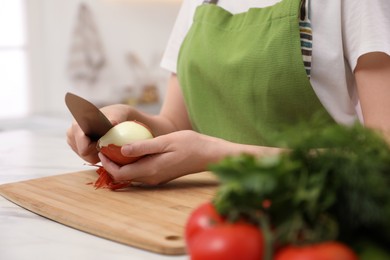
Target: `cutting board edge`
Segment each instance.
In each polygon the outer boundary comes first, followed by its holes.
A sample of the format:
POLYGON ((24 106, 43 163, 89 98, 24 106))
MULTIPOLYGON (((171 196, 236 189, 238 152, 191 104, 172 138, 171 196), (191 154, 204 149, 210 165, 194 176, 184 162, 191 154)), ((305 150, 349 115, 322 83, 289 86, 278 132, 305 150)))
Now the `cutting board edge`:
POLYGON ((4 185, 0 185, 0 196, 13 203, 25 209, 34 214, 35 214, 64 226, 68 227, 87 234, 118 243, 123 245, 140 249, 148 252, 152 252, 164 255, 178 256, 187 254, 186 247, 182 246, 172 247, 174 246, 164 247, 160 246, 157 244, 152 244, 146 247, 144 243, 148 244, 151 242, 145 241, 141 241, 133 240, 131 245, 128 244, 128 240, 116 239, 112 237, 109 233, 105 233, 99 234, 91 229, 85 226, 81 225, 70 224, 63 220, 53 216, 41 210, 37 207, 28 206, 28 204, 24 203, 17 199, 13 195, 9 193, 4 191, 1 186, 7 186, 7 184, 2 184, 4 185))

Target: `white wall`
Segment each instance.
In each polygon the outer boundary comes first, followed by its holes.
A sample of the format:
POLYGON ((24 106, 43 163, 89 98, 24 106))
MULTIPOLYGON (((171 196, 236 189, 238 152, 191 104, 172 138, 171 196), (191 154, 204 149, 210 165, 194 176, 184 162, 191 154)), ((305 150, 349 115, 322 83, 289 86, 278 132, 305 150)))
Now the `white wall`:
MULTIPOLYGON (((38 114, 59 116, 69 114, 64 104, 64 96, 67 91, 75 92, 87 98, 100 105, 120 101, 123 96, 120 89, 125 85, 134 83, 131 69, 126 62, 125 55, 129 52, 136 52, 144 62, 149 62, 153 56, 161 54, 164 49, 180 6, 180 1, 139 1, 88 0, 83 2, 89 6, 94 16, 108 61, 107 66, 102 75, 100 83, 92 89, 75 89, 67 73, 68 58, 78 7, 81 1, 77 0, 27 0, 28 26, 28 43, 30 54, 30 108, 33 114, 38 114)), ((164 76, 169 74, 161 69, 164 76)), ((164 89, 160 85, 161 89, 163 96, 164 89)))

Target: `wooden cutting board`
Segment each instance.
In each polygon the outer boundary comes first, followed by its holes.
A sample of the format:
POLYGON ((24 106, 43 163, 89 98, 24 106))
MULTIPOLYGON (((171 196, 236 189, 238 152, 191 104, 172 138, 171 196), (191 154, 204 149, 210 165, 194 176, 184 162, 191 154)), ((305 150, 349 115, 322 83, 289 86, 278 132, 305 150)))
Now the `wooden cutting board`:
POLYGON ((156 187, 132 187, 119 191, 113 191, 106 189, 96 189, 91 185, 86 184, 96 180, 97 176, 96 171, 92 170, 59 175, 0 185, 0 195, 20 206, 52 220, 91 234, 125 244, 161 254, 176 255, 185 254, 184 227, 187 219, 191 211, 202 203, 211 199, 215 194, 218 184, 217 180, 211 173, 207 172, 185 176, 164 185, 156 187))

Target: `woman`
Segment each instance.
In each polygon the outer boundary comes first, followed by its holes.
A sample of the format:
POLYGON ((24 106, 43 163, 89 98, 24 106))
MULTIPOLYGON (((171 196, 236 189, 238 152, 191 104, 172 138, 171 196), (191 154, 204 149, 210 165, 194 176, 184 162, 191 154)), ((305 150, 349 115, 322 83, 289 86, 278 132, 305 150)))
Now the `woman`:
POLYGON ((119 104, 101 108, 107 117, 114 123, 130 120, 137 120, 149 126, 156 138, 123 146, 122 153, 126 156, 148 155, 134 163, 121 168, 96 151, 96 145, 87 138, 75 122, 67 132, 68 142, 74 151, 87 161, 94 163, 101 161, 106 170, 111 173, 115 180, 131 180, 153 185, 165 182, 181 176, 206 170, 208 165, 230 155, 237 155, 244 152, 261 156, 280 152, 280 148, 274 147, 268 134, 280 131, 284 127, 319 114, 330 123, 349 124, 359 120, 367 126, 385 131, 390 130, 390 18, 390 2, 386 0, 333 0, 325 1, 291 0, 249 0, 245 1, 227 0, 214 1, 184 0, 161 65, 172 72, 168 85, 166 97, 159 115, 148 115, 126 105, 119 104))

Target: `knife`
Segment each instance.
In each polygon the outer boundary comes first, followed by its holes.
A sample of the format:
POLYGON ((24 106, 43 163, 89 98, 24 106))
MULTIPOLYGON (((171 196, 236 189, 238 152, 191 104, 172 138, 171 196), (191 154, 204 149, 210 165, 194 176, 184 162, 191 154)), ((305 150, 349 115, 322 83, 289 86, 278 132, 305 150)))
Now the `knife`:
POLYGON ((65 96, 65 102, 68 108, 76 121, 85 134, 93 141, 97 141, 98 140, 110 130, 113 126, 106 116, 93 104, 85 99, 72 93, 68 92, 65 96))

